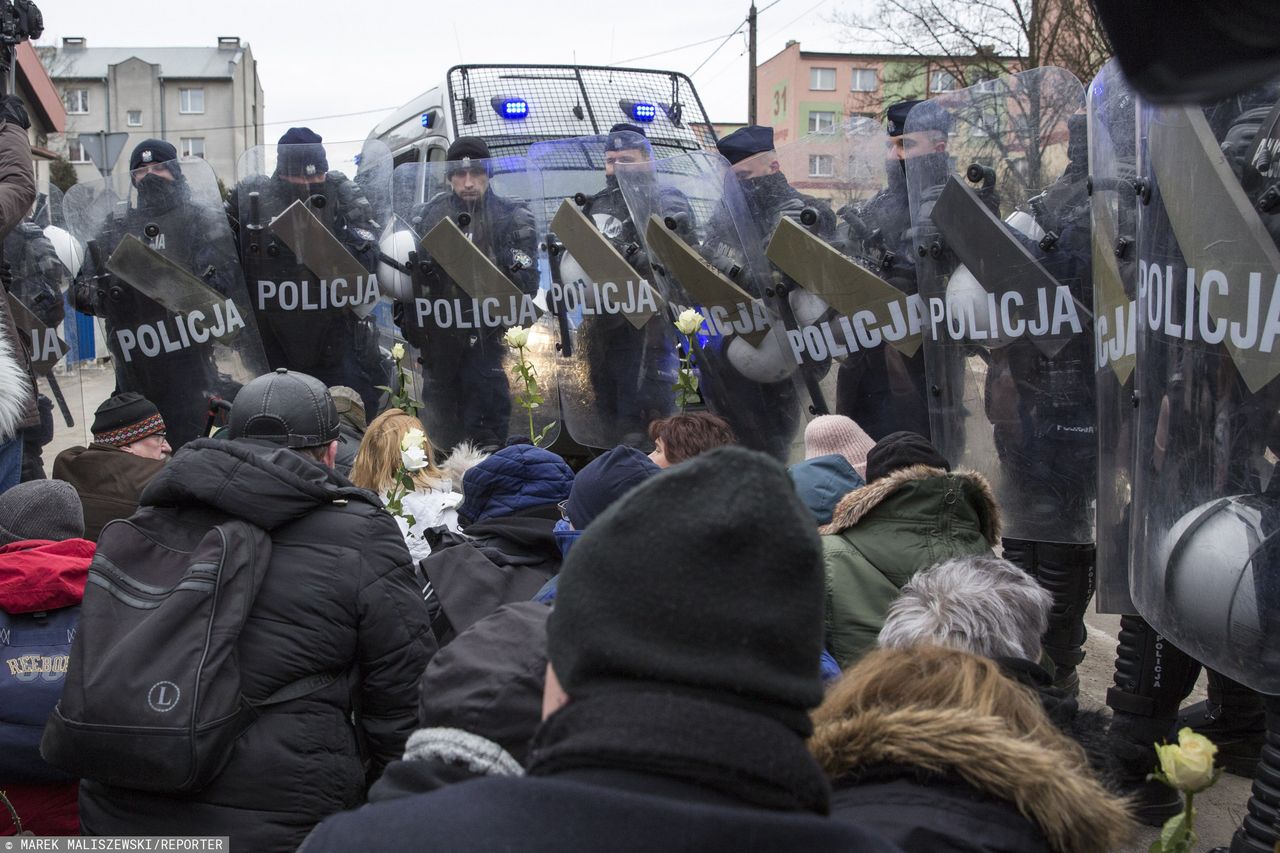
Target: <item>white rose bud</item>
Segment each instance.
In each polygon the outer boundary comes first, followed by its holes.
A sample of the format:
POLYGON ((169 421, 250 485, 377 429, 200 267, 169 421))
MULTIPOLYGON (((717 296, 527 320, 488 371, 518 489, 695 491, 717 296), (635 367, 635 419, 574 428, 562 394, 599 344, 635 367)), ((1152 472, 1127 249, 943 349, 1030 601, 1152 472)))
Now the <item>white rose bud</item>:
POLYGON ((675 322, 676 329, 686 336, 694 334, 701 326, 705 318, 698 311, 691 309, 685 309, 678 317, 675 322))
POLYGON ((1181 791, 1194 794, 1204 790, 1212 784, 1215 778, 1214 767, 1214 757, 1218 749, 1209 739, 1186 727, 1178 732, 1179 743, 1156 746, 1161 770, 1171 785, 1181 791))
POLYGON ((401 441, 401 446, 402 452, 414 448, 422 448, 425 441, 425 433, 420 429, 415 427, 407 430, 401 441))
POLYGON ((529 334, 529 329, 520 327, 511 327, 505 332, 504 341, 510 348, 521 348, 528 346, 529 334))
POLYGON ((401 455, 402 464, 405 470, 412 473, 426 468, 428 463, 426 456, 425 449, 420 446, 402 450, 401 455))
POLYGON ((394 360, 398 362, 404 358, 405 354, 405 346, 401 343, 398 342, 393 345, 391 352, 394 360))

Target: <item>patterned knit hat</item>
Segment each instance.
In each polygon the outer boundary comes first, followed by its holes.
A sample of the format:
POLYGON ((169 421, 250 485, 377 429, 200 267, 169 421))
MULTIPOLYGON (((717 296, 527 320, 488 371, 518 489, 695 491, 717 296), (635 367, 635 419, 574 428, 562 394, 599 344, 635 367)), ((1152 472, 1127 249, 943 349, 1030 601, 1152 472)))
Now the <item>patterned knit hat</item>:
POLYGON ((805 458, 809 459, 830 454, 838 454, 845 457, 859 475, 866 479, 866 457, 875 442, 854 420, 842 415, 821 415, 810 422, 805 429, 805 458))
POLYGON ((136 392, 126 392, 110 397, 96 409, 92 430, 94 442, 122 448, 154 434, 166 432, 166 426, 155 404, 136 392))

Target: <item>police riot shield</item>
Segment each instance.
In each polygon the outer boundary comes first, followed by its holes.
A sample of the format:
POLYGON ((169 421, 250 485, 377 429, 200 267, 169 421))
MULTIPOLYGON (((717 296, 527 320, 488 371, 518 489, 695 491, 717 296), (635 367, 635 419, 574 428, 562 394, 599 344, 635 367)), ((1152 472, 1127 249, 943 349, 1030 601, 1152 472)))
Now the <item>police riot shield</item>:
POLYGON ((741 444, 787 462, 794 444, 802 443, 802 405, 795 379, 800 368, 779 313, 781 301, 760 241, 748 246, 739 229, 750 217, 746 201, 727 163, 717 154, 698 151, 646 163, 618 167, 616 175, 651 271, 652 281, 668 304, 667 320, 672 321, 686 309, 694 309, 705 318, 696 332, 678 335, 680 351, 697 377, 700 403, 727 421, 741 444))
MULTIPOLYGON (((78 329, 74 314, 69 308, 70 263, 78 270, 83 251, 63 229, 42 228, 38 222, 49 219, 49 197, 39 197, 31 218, 16 225, 4 239, 4 261, 9 271, 7 305, 11 320, 29 354, 36 382, 41 421, 38 445, 49 459, 67 447, 86 444, 90 435, 84 409, 78 329)), ((61 208, 61 192, 56 203, 61 208)))
MULTIPOLYGON (((606 136, 582 137, 538 143, 528 150, 531 205, 547 255, 550 276, 549 307, 555 318, 559 348, 557 371, 564 424, 573 440, 588 447, 607 448, 620 444, 648 447, 647 425, 675 411, 675 388, 678 368, 675 333, 666 303, 652 283, 652 269, 636 222, 626 204, 616 173, 618 167, 647 168, 653 157, 647 141, 637 134, 625 132, 606 136)), ((660 211, 664 216, 686 213, 686 206, 673 197, 676 208, 660 211)))
POLYGON ((65 194, 64 211, 68 232, 85 248, 85 258, 73 288, 75 308, 99 317, 115 373, 115 388, 101 388, 85 398, 90 412, 112 391, 136 391, 156 404, 165 421, 170 444, 175 448, 207 433, 213 399, 231 400, 244 382, 266 371, 266 362, 215 175, 202 158, 144 164, 128 176, 128 196, 118 196, 102 181, 76 184, 65 194))
POLYGON ((996 79, 922 103, 908 114, 904 135, 905 165, 926 318, 924 334, 933 442, 953 465, 979 470, 990 480, 1002 509, 1005 537, 1045 542, 1092 543, 1096 460, 1086 118, 1082 86, 1068 71, 1048 66, 996 79))
POLYGON ((393 379, 393 364, 388 347, 392 337, 392 304, 380 291, 376 269, 384 219, 389 217, 391 157, 383 144, 370 141, 361 152, 356 179, 329 165, 329 153, 321 143, 259 146, 244 152, 238 164, 239 179, 227 206, 237 220, 241 258, 269 367, 304 371, 330 386, 348 386, 360 393, 368 418, 380 411, 384 392, 393 379))
MULTIPOLYGON (((834 411, 854 419, 874 440, 903 429, 929 436, 928 408, 921 332, 923 312, 917 285, 914 247, 910 245, 910 221, 905 176, 901 160, 889 161, 884 127, 872 119, 857 116, 840 132, 811 135, 777 149, 776 162, 801 196, 789 202, 790 214, 778 217, 767 249, 768 257, 793 283, 822 301, 813 301, 799 340, 809 361, 819 363, 828 357, 838 363, 825 385, 834 384, 834 411), (834 229, 824 211, 828 207, 835 212, 834 229)), ((745 178, 744 188, 776 178, 745 178)), ((765 161, 756 168, 747 160, 747 172, 767 171, 765 161)))
POLYGON ((420 373, 421 417, 434 446, 446 450, 465 440, 480 446, 503 446, 510 436, 524 436, 544 447, 554 441, 559 429, 559 398, 556 383, 556 325, 546 306, 550 280, 545 263, 540 263, 538 229, 530 204, 530 175, 523 157, 403 164, 394 171, 392 208, 403 213, 383 242, 384 268, 379 275, 384 291, 395 299, 398 324, 420 373), (517 336, 514 347, 505 334, 515 328, 528 334, 517 336))
POLYGON ((1274 154, 1280 146, 1280 80, 1208 108, 1139 106, 1138 171, 1142 191, 1138 235, 1138 413, 1132 594, 1139 613, 1176 646, 1213 669, 1269 695, 1280 693, 1280 483, 1275 466, 1280 450, 1280 251, 1277 247, 1280 162, 1274 154))
POLYGON ((1136 314, 1134 308, 1137 280, 1137 205, 1135 162, 1135 96, 1113 59, 1099 73, 1088 88, 1089 183, 1091 212, 1098 473, 1096 508, 1096 608, 1104 613, 1135 613, 1129 589, 1135 423, 1136 314))

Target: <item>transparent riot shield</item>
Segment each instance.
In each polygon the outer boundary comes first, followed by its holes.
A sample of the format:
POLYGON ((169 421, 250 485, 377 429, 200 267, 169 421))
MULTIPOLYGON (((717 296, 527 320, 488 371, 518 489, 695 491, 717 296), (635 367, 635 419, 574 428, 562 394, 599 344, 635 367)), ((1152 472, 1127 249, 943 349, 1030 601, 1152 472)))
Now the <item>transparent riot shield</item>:
POLYGON ((202 158, 147 164, 129 176, 129 196, 121 198, 102 182, 78 183, 64 197, 64 213, 68 231, 85 249, 85 260, 73 287, 75 308, 99 317, 113 365, 116 385, 86 393, 85 407, 90 412, 113 391, 136 391, 154 402, 165 420, 169 442, 175 448, 207 433, 212 399, 232 400, 242 384, 268 369, 214 172, 202 158))
POLYGON ((740 443, 786 462, 795 443, 802 440, 801 395, 795 381, 800 367, 774 303, 777 292, 760 244, 748 247, 738 229, 751 215, 727 163, 716 153, 692 152, 654 162, 618 168, 617 177, 633 221, 644 225, 636 229, 657 287, 669 306, 668 323, 686 309, 694 309, 706 319, 693 334, 679 334, 680 349, 698 378, 700 404, 728 421, 740 443))
MULTIPOLYGON (((18 224, 4 239, 4 261, 9 271, 7 305, 11 320, 29 354, 36 381, 41 420, 40 436, 24 438, 24 453, 32 454, 39 448, 46 471, 51 467, 53 457, 67 447, 88 444, 90 432, 85 415, 79 359, 78 328, 68 302, 71 272, 61 258, 59 249, 39 224, 40 218, 48 222, 50 200, 46 197, 37 201, 31 218, 18 224)), ((72 259, 80 257, 82 250, 72 249, 69 238, 61 241, 72 259)), ((61 192, 56 205, 61 206, 61 192)))
MULTIPOLYGON (((834 230, 822 216, 806 215, 805 209, 780 218, 767 247, 768 257, 791 281, 818 299, 804 315, 803 341, 807 357, 816 363, 828 357, 836 361, 834 411, 854 419, 874 440, 901 429, 930 435, 922 338, 923 304, 918 293, 914 247, 910 245, 910 220, 903 162, 888 160, 887 137, 879 122, 855 117, 842 132, 812 135, 777 149, 777 160, 784 175, 793 176, 792 185, 811 200, 802 202, 815 213, 827 205, 836 212, 834 230)), ((743 186, 751 186, 757 179, 747 178, 743 186)))
POLYGON ((535 144, 528 151, 531 205, 547 254, 550 274, 549 307, 555 318, 560 349, 557 372, 564 423, 574 441, 589 447, 606 448, 621 444, 648 447, 647 424, 674 411, 678 361, 674 330, 664 301, 652 283, 652 273, 637 223, 630 213, 614 172, 621 167, 642 168, 653 159, 647 142, 636 134, 565 139, 535 144))
POLYGON ((1000 504, 1005 537, 1045 542, 1092 543, 1096 460, 1087 150, 1083 88, 1068 71, 1048 66, 994 80, 920 104, 907 117, 904 138, 906 173, 926 317, 924 333, 933 441, 953 465, 977 469, 991 481, 1000 504))
POLYGON ((1092 253, 1098 470, 1096 528, 1096 608, 1103 613, 1134 613, 1129 587, 1135 425, 1135 368, 1136 364, 1137 208, 1135 161, 1135 96, 1113 59, 1097 75, 1088 89, 1089 178, 1092 228, 1092 253))
POLYGON ((384 218, 389 220, 391 157, 383 144, 369 141, 361 152, 355 179, 329 165, 328 153, 322 144, 268 145, 250 149, 241 156, 238 167, 239 180, 228 201, 228 210, 237 218, 241 258, 269 366, 273 369, 283 367, 313 375, 329 386, 348 386, 359 392, 370 420, 382 407, 384 392, 393 379, 393 364, 388 346, 393 340, 391 300, 383 297, 376 272, 384 218))
POLYGON ((396 260, 382 274, 383 290, 395 298, 398 323, 420 373, 421 417, 434 446, 447 450, 465 439, 479 446, 503 446, 510 435, 526 437, 544 447, 554 441, 559 431, 559 396, 556 383, 556 322, 546 309, 550 277, 539 251, 538 226, 530 206, 530 173, 523 157, 405 164, 394 171, 392 207, 404 215, 395 217, 394 230, 384 238, 383 254, 396 260), (523 330, 516 347, 507 341, 507 330, 523 330))
POLYGON ((1280 256, 1275 199, 1280 196, 1278 80, 1269 85, 1207 108, 1139 106, 1138 172, 1143 192, 1138 228, 1138 380, 1140 397, 1135 482, 1134 561, 1130 586, 1139 613, 1179 648, 1219 672, 1270 695, 1280 692, 1280 483, 1275 466, 1280 447, 1280 359, 1276 346, 1280 330, 1280 256))

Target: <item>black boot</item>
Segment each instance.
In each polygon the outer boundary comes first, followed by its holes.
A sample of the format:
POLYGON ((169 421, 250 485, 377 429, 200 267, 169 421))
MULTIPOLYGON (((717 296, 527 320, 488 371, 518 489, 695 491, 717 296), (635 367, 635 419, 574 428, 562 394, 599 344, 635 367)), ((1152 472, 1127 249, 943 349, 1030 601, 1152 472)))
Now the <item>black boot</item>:
POLYGON ((1243 825, 1234 835, 1231 846, 1231 853, 1273 853, 1280 842, 1280 697, 1266 697, 1265 702, 1265 736, 1243 825))
POLYGON ((1083 645, 1087 635, 1084 618, 1093 591, 1096 551, 1093 545, 1047 543, 1005 538, 1002 542, 1004 558, 1017 565, 1038 581, 1053 596, 1053 604, 1043 642, 1045 652, 1054 664, 1054 685, 1064 695, 1078 696, 1079 680, 1076 668, 1084 659, 1083 645))
POLYGON ((1261 694, 1210 669, 1208 673, 1208 700, 1185 708, 1178 719, 1179 728, 1186 726, 1211 739, 1218 747, 1217 762, 1229 773, 1253 779, 1263 745, 1266 728, 1264 702, 1261 694))
POLYGON ((1200 666, 1167 641, 1138 616, 1126 615, 1121 618, 1114 684, 1107 692, 1107 705, 1114 711, 1108 735, 1109 745, 1118 766, 1118 781, 1112 787, 1134 799, 1134 818, 1147 825, 1159 826, 1182 809, 1181 796, 1169 786, 1146 779, 1157 767, 1156 744, 1173 740, 1178 706, 1194 686, 1200 666))

